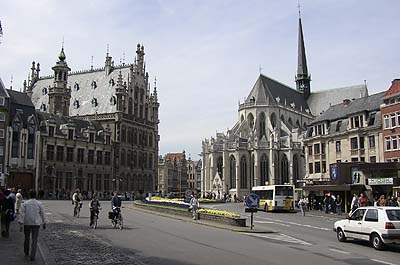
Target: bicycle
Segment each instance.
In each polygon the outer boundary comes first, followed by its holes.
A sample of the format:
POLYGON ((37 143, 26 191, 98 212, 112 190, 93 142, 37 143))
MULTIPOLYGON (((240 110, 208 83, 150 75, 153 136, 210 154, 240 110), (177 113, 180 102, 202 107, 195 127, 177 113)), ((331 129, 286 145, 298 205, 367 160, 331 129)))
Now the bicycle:
POLYGON ((93 219, 92 222, 92 226, 90 226, 94 229, 98 228, 97 227, 97 224, 99 212, 101 209, 102 208, 98 208, 98 211, 94 211, 93 219))
POLYGON ((121 231, 123 228, 123 218, 121 212, 120 207, 114 207, 113 210, 113 218, 111 220, 113 228, 116 228, 118 224, 118 226, 121 231))

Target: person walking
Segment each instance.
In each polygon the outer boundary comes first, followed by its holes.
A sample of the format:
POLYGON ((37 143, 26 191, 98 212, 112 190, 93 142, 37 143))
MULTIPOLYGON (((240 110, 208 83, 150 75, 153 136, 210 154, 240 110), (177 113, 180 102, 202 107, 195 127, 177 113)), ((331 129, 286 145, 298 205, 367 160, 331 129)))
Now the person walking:
POLYGON ((342 200, 340 196, 341 195, 337 195, 336 197, 336 201, 335 202, 338 215, 342 215, 342 200))
POLYGON ((46 229, 46 221, 43 207, 41 202, 36 199, 36 192, 30 189, 29 194, 30 199, 24 203, 23 203, 19 220, 20 225, 23 225, 23 229, 25 238, 24 243, 24 252, 26 256, 30 256, 31 261, 35 260, 36 251, 39 232, 40 227, 42 224, 43 229, 46 229), (31 247, 29 247, 30 239, 32 233, 31 247))
POLYGON ((360 204, 359 199, 356 193, 354 193, 353 198, 351 204, 351 209, 350 216, 359 206, 360 208, 360 204))
POLYGON ((304 198, 301 198, 299 201, 298 205, 301 211, 302 216, 305 216, 306 202, 304 198))
POLYGON ((19 214, 20 212, 20 211, 22 204, 23 200, 22 191, 21 189, 18 189, 16 196, 16 204, 15 206, 16 210, 16 214, 19 214))
POLYGON ((365 197, 363 193, 360 193, 360 195, 359 199, 360 205, 361 207, 365 207, 367 203, 368 200, 367 197, 365 197))
POLYGON ((199 202, 196 197, 192 193, 191 198, 191 199, 189 204, 191 208, 192 211, 193 219, 196 220, 198 219, 198 216, 197 211, 199 207, 199 202))
POLYGON ((9 236, 10 223, 14 220, 15 216, 15 202, 11 194, 11 190, 5 190, 4 193, 4 198, 1 202, 1 206, 0 206, 2 214, 1 217, 1 221, 3 229, 1 233, 3 237, 8 238, 9 236))

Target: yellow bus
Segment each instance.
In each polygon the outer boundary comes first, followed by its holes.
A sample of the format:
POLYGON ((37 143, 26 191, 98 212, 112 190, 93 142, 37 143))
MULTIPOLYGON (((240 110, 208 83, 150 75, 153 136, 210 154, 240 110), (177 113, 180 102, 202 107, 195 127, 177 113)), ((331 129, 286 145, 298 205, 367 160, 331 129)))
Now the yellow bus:
POLYGON ((260 199, 260 208, 266 211, 289 211, 294 210, 294 185, 285 184, 283 185, 274 185, 260 186, 256 186, 252 188, 252 192, 258 195, 260 199))

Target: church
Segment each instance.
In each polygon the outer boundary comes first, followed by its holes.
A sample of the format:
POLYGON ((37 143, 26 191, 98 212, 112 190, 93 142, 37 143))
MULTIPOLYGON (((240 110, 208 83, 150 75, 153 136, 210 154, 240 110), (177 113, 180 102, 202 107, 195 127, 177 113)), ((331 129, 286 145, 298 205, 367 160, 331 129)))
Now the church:
POLYGON ((369 95, 365 84, 347 87, 324 90, 315 93, 311 91, 311 76, 308 71, 301 17, 299 15, 298 36, 298 61, 296 79, 296 90, 261 73, 244 102, 239 104, 238 114, 239 120, 229 129, 224 133, 217 133, 216 136, 202 141, 202 157, 203 163, 201 185, 202 195, 213 192, 219 199, 225 194, 235 195, 240 198, 249 193, 252 187, 261 185, 292 184, 298 187, 305 174, 305 157, 302 141, 307 125, 332 105, 340 103, 345 99, 355 99, 369 95))

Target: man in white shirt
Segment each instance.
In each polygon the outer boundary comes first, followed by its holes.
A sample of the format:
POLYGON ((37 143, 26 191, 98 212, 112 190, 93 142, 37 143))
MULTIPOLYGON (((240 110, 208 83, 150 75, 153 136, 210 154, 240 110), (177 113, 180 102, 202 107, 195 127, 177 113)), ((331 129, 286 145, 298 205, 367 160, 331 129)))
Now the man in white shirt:
POLYGON ((25 237, 24 246, 24 251, 26 256, 29 256, 29 247, 30 235, 32 232, 32 238, 30 258, 32 261, 35 260, 36 249, 37 245, 37 241, 39 233, 40 225, 43 225, 43 229, 47 228, 46 227, 46 223, 44 211, 42 203, 36 200, 36 193, 34 190, 30 190, 29 195, 31 199, 23 203, 20 216, 19 223, 24 225, 24 233, 25 237))

